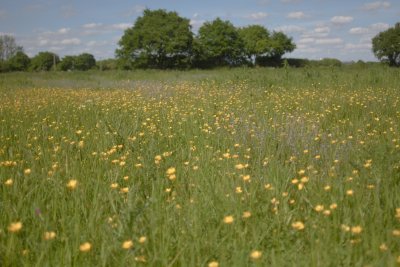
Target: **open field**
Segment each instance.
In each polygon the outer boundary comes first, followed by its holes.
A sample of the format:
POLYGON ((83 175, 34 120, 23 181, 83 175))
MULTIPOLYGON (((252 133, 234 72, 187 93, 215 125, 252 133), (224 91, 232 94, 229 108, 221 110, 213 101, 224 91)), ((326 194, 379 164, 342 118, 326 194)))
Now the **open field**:
POLYGON ((215 266, 346 266, 395 266, 400 264, 400 69, 378 68, 344 68, 318 69, 226 69, 211 71, 160 71, 61 73, 15 73, 0 75, 0 266, 215 266))

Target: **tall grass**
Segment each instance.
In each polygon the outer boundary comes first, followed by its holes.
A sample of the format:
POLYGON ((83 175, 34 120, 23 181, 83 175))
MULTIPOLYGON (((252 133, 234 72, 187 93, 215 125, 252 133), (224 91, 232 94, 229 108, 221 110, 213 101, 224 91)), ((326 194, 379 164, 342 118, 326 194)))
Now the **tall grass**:
POLYGON ((8 74, 0 76, 0 209, 0 266, 214 266, 395 266, 400 258, 400 114, 399 69, 375 69, 329 68, 325 69, 227 69, 213 71, 119 72, 8 74))

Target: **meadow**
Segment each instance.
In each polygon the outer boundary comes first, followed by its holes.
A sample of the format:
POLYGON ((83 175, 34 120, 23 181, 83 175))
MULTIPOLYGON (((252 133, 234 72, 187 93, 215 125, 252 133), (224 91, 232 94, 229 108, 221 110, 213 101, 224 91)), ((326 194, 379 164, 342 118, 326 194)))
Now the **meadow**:
POLYGON ((0 266, 344 266, 399 266, 400 257, 400 70, 383 66, 349 67, 337 68, 269 69, 265 68, 176 71, 131 71, 47 73, 13 73, 0 75, 0 266))

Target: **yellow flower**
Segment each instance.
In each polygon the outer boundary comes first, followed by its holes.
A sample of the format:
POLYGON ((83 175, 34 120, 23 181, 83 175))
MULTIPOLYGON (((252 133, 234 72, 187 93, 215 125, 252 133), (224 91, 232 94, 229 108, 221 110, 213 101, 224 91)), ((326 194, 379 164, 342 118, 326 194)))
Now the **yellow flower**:
POLYGON ((79 141, 78 143, 78 147, 81 148, 85 147, 84 146, 84 141, 79 141))
POLYGON ((126 240, 128 241, 124 241, 122 244, 122 248, 125 249, 129 249, 133 247, 133 243, 132 240, 126 240))
POLYGON ((161 161, 162 159, 163 158, 159 155, 156 155, 154 159, 156 160, 154 161, 161 161))
POLYGON ((314 210, 317 212, 320 212, 324 210, 324 206, 322 205, 319 205, 315 206, 314 210))
POLYGON ((175 175, 176 169, 173 167, 169 167, 171 168, 167 169, 166 174, 169 176, 173 175, 174 173, 175 175))
POLYGON ((81 244, 79 248, 81 252, 86 252, 90 251, 92 246, 91 243, 87 242, 86 242, 82 244, 81 244))
POLYGON ((224 223, 227 224, 232 224, 234 221, 234 217, 230 215, 229 216, 225 216, 223 220, 224 223))
POLYGON ((119 186, 118 183, 113 183, 109 186, 113 189, 119 188, 117 187, 119 186))
POLYGON ((381 251, 387 251, 388 249, 387 245, 384 243, 382 243, 379 248, 380 248, 381 251))
POLYGON ((31 169, 27 168, 29 169, 25 169, 24 172, 24 174, 27 175, 31 174, 31 169))
POLYGON ((243 175, 242 177, 243 181, 247 182, 250 181, 250 175, 243 175))
POLYGON ((255 250, 251 252, 250 257, 252 260, 257 260, 261 258, 262 254, 262 252, 257 250, 255 250))
POLYGON ((296 230, 303 230, 305 227, 304 223, 300 221, 295 221, 297 222, 292 223, 292 228, 294 228, 296 230))
POLYGON ((346 193, 346 195, 351 196, 354 194, 354 191, 350 189, 351 190, 347 190, 346 193))
POLYGON ((146 242, 147 241, 147 237, 145 236, 141 236, 139 239, 139 243, 142 244, 146 242))
POLYGON ((246 167, 242 164, 238 164, 234 166, 236 167, 235 168, 238 170, 244 169, 246 167))
POLYGON ((212 261, 208 263, 208 267, 219 267, 219 263, 216 261, 212 261))
POLYGON ((74 179, 73 179, 69 180, 69 181, 66 186, 67 186, 68 189, 73 190, 75 189, 78 183, 78 181, 74 179))
POLYGON ((20 222, 13 222, 15 223, 11 223, 8 227, 8 231, 14 233, 19 232, 22 228, 22 223, 20 222))
POLYGON ((324 210, 323 213, 325 216, 329 216, 331 214, 331 210, 324 210))
POLYGON ((176 175, 174 174, 172 174, 168 176, 168 178, 171 182, 172 181, 176 180, 176 175))
POLYGON ((336 209, 338 205, 336 203, 332 203, 330 206, 331 211, 332 210, 336 209))
POLYGON ((399 230, 396 229, 392 231, 393 236, 400 237, 400 230, 399 230))
POLYGON ((128 193, 129 191, 129 187, 123 187, 125 188, 121 188, 120 192, 121 190, 121 193, 128 193))
POLYGON ((351 227, 351 232, 354 234, 360 234, 362 231, 362 227, 360 226, 355 226, 351 227))
POLYGON ((46 240, 50 240, 55 238, 56 237, 56 233, 53 231, 49 231, 51 232, 45 232, 44 235, 44 239, 46 240))
POLYGON ((9 179, 5 181, 4 184, 4 185, 9 186, 11 186, 13 184, 13 180, 11 179, 9 179))
POLYGON ((251 217, 251 212, 250 211, 247 211, 243 212, 242 218, 246 219, 247 218, 251 217))

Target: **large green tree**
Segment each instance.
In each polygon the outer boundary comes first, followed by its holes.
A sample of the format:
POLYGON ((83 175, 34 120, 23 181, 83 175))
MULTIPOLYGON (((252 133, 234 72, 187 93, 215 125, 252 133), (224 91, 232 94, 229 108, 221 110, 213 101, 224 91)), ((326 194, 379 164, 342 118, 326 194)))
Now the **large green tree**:
POLYGON ((375 55, 378 59, 382 61, 386 61, 392 66, 400 66, 400 22, 395 24, 395 26, 377 34, 372 40, 372 49, 375 55))
POLYGON ((200 28, 195 43, 194 48, 196 53, 195 56, 197 63, 204 67, 219 66, 233 66, 242 64, 244 59, 244 54, 243 49, 244 45, 242 39, 240 38, 238 30, 228 21, 224 21, 218 18, 210 22, 205 22, 200 28))
POLYGON ((11 71, 24 71, 28 70, 30 63, 31 59, 23 52, 22 51, 18 51, 14 56, 9 59, 9 66, 11 71))
POLYGON ((58 55, 55 54, 51 52, 39 52, 36 56, 32 58, 30 68, 35 71, 48 71, 52 69, 55 69, 56 65, 60 62, 58 55))
POLYGON ((250 63, 254 63, 259 56, 265 55, 271 51, 270 40, 270 35, 267 29, 260 25, 251 25, 239 29, 239 35, 243 42, 244 46, 244 54, 246 55, 247 59, 250 63))
POLYGON ((283 60, 282 62, 282 57, 285 53, 292 52, 296 47, 296 46, 291 37, 289 37, 282 32, 276 32, 274 31, 271 35, 269 41, 269 49, 270 49, 268 53, 262 56, 257 57, 256 60, 257 64, 261 65, 276 66, 282 66, 283 60))
POLYGON ((116 50, 116 55, 122 65, 127 68, 131 67, 154 68, 176 68, 189 66, 193 37, 190 24, 188 19, 180 17, 176 12, 168 12, 164 10, 153 10, 146 9, 141 17, 136 20, 133 27, 127 29, 119 42, 120 48, 116 50))

